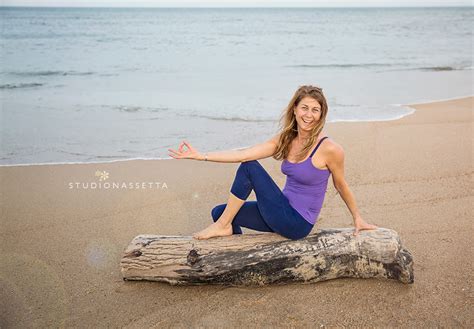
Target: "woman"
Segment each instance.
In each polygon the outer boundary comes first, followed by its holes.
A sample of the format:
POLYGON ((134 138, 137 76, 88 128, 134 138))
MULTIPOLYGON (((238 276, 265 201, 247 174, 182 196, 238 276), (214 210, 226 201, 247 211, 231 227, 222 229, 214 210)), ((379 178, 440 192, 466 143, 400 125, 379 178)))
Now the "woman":
POLYGON ((344 152, 342 147, 322 132, 328 111, 328 105, 321 88, 313 86, 301 86, 295 93, 280 119, 281 128, 279 133, 267 141, 245 149, 215 152, 202 154, 185 141, 180 144, 178 150, 168 149, 172 157, 178 159, 190 159, 219 162, 240 162, 230 193, 227 204, 217 205, 211 212, 214 224, 192 235, 196 239, 207 239, 212 237, 242 234, 241 226, 259 231, 274 232, 294 240, 307 236, 311 231, 320 212, 323 203, 329 177, 332 173, 333 184, 348 207, 353 217, 356 235, 362 230, 376 229, 378 227, 365 222, 360 215, 353 195, 344 177, 344 152), (270 157, 282 161, 281 172, 287 176, 285 187, 281 190, 257 160, 270 157), (245 201, 253 189, 255 192, 257 201, 245 201))

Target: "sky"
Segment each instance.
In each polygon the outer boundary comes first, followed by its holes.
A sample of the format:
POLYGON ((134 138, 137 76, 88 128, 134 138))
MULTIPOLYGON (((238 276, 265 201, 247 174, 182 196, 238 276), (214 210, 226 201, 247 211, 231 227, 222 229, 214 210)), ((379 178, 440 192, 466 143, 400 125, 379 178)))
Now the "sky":
POLYGON ((228 1, 222 0, 172 0, 151 0, 141 1, 119 0, 1 0, 1 6, 23 6, 68 7, 404 7, 437 6, 473 6, 472 0, 401 0, 380 0, 376 1, 372 0, 331 0, 333 1, 315 0, 292 1, 284 0, 261 0, 257 1, 249 0, 228 1))

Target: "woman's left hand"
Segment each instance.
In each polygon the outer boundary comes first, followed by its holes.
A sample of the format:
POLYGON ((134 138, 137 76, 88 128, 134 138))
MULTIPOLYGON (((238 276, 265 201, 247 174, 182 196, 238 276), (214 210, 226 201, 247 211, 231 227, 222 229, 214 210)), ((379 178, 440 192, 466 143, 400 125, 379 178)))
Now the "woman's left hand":
POLYGON ((356 217, 354 220, 355 231, 354 231, 353 235, 356 236, 359 234, 359 231, 364 230, 378 229, 378 226, 365 222, 361 217, 356 217))

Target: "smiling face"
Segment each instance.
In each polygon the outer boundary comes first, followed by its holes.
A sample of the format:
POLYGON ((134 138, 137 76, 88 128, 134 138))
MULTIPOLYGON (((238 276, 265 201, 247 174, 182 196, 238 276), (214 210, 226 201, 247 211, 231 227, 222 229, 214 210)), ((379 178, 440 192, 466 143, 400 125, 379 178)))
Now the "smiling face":
POLYGON ((309 96, 305 96, 294 109, 294 112, 298 126, 298 131, 311 131, 312 129, 321 118, 321 106, 317 100, 309 96))

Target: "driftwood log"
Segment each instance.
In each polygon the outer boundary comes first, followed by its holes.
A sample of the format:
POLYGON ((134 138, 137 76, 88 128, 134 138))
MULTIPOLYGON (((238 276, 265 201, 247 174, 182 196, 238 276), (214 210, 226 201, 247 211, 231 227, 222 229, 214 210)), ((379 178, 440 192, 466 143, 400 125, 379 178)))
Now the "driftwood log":
POLYGON ((121 272, 124 280, 141 280, 166 282, 175 285, 200 285, 204 284, 249 285, 282 284, 294 282, 309 283, 345 277, 354 278, 382 278, 398 280, 403 283, 414 283, 413 260, 411 253, 403 247, 397 233, 391 229, 379 228, 372 230, 360 231, 358 236, 352 236, 353 229, 348 228, 340 229, 322 229, 299 240, 291 240, 274 233, 245 234, 211 238, 206 240, 197 240, 189 236, 143 235, 136 236, 125 250, 121 262, 121 272))

